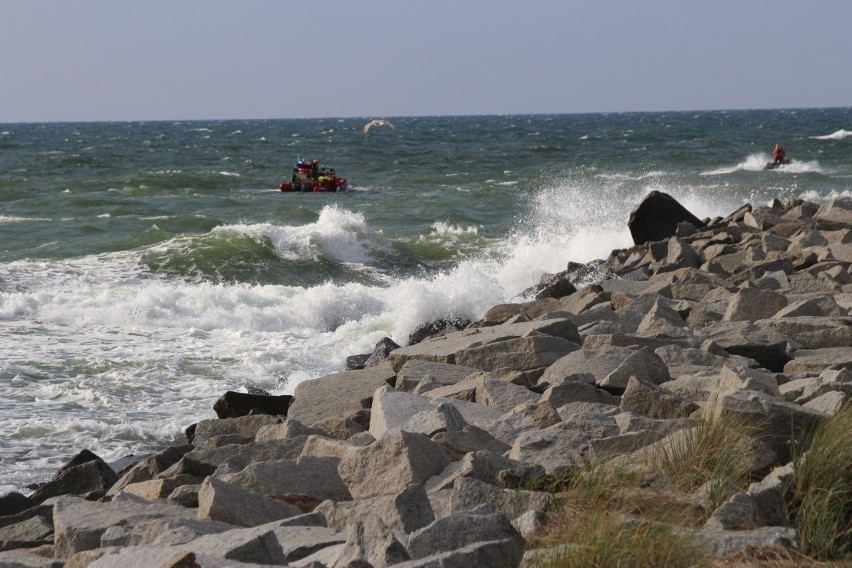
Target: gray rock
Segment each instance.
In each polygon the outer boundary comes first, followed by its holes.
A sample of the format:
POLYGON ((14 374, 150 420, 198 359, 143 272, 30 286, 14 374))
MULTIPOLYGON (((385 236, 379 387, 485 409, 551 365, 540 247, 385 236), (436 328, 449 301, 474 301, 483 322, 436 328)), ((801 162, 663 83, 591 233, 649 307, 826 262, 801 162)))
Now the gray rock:
POLYGON ((497 540, 508 540, 508 545, 503 548, 504 555, 499 559, 505 566, 517 566, 522 558, 524 545, 523 538, 502 514, 481 515, 466 512, 456 514, 436 521, 412 534, 408 544, 408 551, 413 559, 420 559, 444 552, 456 551, 470 545, 497 540))
POLYGON ((497 439, 484 430, 475 426, 467 425, 461 431, 451 432, 441 432, 432 437, 433 441, 441 445, 453 461, 460 459, 464 454, 479 450, 486 450, 501 454, 509 450, 511 446, 497 439))
POLYGON ((59 497, 54 504, 55 553, 57 558, 69 558, 77 552, 99 548, 101 537, 106 530, 114 526, 122 526, 128 528, 139 526, 146 526, 154 520, 166 518, 190 518, 195 516, 195 511, 162 503, 150 502, 134 496, 117 496, 111 503, 99 503, 87 501, 79 497, 69 496, 59 497))
POLYGON ((430 501, 422 484, 410 484, 399 493, 381 495, 356 501, 340 502, 324 501, 314 511, 323 514, 331 527, 343 532, 359 519, 367 515, 377 515, 391 529, 400 533, 409 534, 433 522, 435 518, 430 501))
POLYGON ((475 368, 436 362, 419 359, 411 359, 400 368, 397 376, 395 389, 405 392, 412 392, 417 385, 427 376, 432 378, 437 384, 444 386, 457 383, 471 374, 479 371, 475 368))
POLYGON ((546 389, 541 397, 541 401, 550 403, 555 409, 572 402, 589 402, 615 405, 619 404, 619 398, 612 395, 606 391, 593 387, 594 375, 586 373, 566 376, 558 379, 546 389))
POLYGON ((808 409, 824 414, 828 416, 833 416, 840 412, 846 405, 850 398, 850 396, 844 392, 834 391, 830 391, 807 402, 803 406, 808 409))
POLYGON ((232 418, 202 420, 197 423, 191 443, 197 446, 216 436, 235 435, 252 439, 260 428, 267 425, 280 423, 282 418, 272 415, 260 414, 258 415, 250 415, 232 418))
POLYGON ((781 464, 790 460, 790 440, 796 439, 804 432, 810 431, 824 416, 820 413, 756 391, 748 390, 740 390, 722 394, 717 400, 713 410, 717 412, 724 412, 734 418, 742 420, 754 431, 754 435, 774 451, 781 464))
POLYGON ((22 550, 9 550, 7 551, 0 551, 0 566, 11 568, 61 568, 66 565, 64 561, 51 558, 46 558, 42 556, 22 550))
POLYGON ((529 513, 534 513, 537 520, 551 507, 553 499, 552 494, 546 492, 509 489, 504 489, 471 477, 459 477, 454 482, 450 499, 450 509, 453 514, 468 511, 472 511, 484 505, 493 507, 511 521, 516 521, 521 517, 529 513))
POLYGON ((444 470, 427 481, 426 488, 430 492, 450 488, 458 478, 468 477, 494 485, 499 484, 500 473, 507 470, 511 470, 517 475, 525 474, 530 477, 544 475, 543 469, 507 458, 499 454, 485 450, 481 450, 465 454, 461 460, 450 463, 444 470))
POLYGON ((293 400, 288 411, 288 416, 297 420, 308 426, 312 426, 322 421, 351 415, 362 409, 369 409, 372 403, 372 396, 376 389, 386 384, 392 383, 396 374, 388 362, 377 366, 355 371, 346 371, 299 383, 296 387, 293 400))
POLYGON ((687 417, 699 407, 691 401, 684 399, 652 383, 631 376, 625 390, 621 397, 620 405, 622 409, 640 414, 651 418, 666 419, 687 417))
POLYGON ((706 527, 693 534, 705 541, 710 548, 713 557, 720 557, 728 555, 747 547, 781 547, 793 549, 798 548, 796 531, 792 528, 778 527, 764 527, 748 530, 722 530, 706 527))
POLYGON ((503 372, 508 370, 523 371, 542 369, 548 366, 566 354, 579 348, 579 341, 570 341, 560 337, 556 337, 538 332, 532 331, 521 337, 504 339, 500 341, 483 344, 471 345, 456 352, 454 356, 454 362, 458 364, 478 368, 484 371, 503 372))
MULTIPOLYGON (((438 338, 425 340, 420 343, 393 351, 388 357, 397 371, 410 359, 421 359, 452 364, 465 364, 456 361, 456 355, 464 350, 473 350, 468 357, 472 359, 477 358, 476 348, 497 342, 502 342, 527 336, 533 331, 567 340, 578 345, 581 341, 576 324, 565 318, 497 325, 492 327, 467 329, 438 338)), ((530 349, 535 349, 535 345, 526 345, 530 349)), ((481 370, 489 370, 478 367, 481 370)))
POLYGON ((508 444, 512 444, 520 433, 531 430, 537 430, 557 424, 562 419, 550 403, 546 401, 540 401, 535 403, 531 402, 524 403, 502 416, 488 429, 488 433, 501 442, 508 444))
POLYGON ((409 554, 393 533, 377 515, 369 514, 357 519, 347 532, 347 540, 335 559, 331 564, 331 568, 346 568, 359 561, 365 561, 375 568, 384 568, 391 565, 396 565, 409 559, 409 554))
POLYGON ((772 374, 760 370, 741 367, 725 365, 720 369, 719 378, 719 388, 720 392, 731 392, 743 389, 759 391, 773 397, 781 397, 776 377, 772 374))
POLYGON ((784 295, 768 290, 764 290, 753 288, 742 288, 733 296, 723 317, 724 321, 753 321, 772 317, 787 305, 787 300, 784 295))
POLYGON ((503 566, 513 568, 519 565, 523 557, 518 558, 516 554, 517 545, 513 538, 479 542, 451 550, 447 552, 441 552, 425 557, 396 564, 394 568, 457 568, 503 566))
POLYGON ((792 359, 783 366, 784 373, 806 372, 810 371, 815 372, 821 372, 827 370, 831 370, 852 369, 852 350, 848 347, 836 347, 832 348, 808 349, 800 349, 795 351, 792 355, 792 359))
POLYGON ((450 461, 442 447, 423 435, 401 431, 393 431, 369 446, 361 448, 342 459, 338 467, 339 474, 346 483, 353 498, 362 499, 386 493, 399 493, 411 483, 424 483, 431 477, 441 472, 450 461))
POLYGON ((643 348, 632 352, 611 372, 596 383, 598 387, 623 391, 626 387, 630 377, 634 376, 651 383, 659 385, 671 379, 668 369, 661 359, 649 348, 643 348))
POLYGON ((477 382, 476 389, 476 397, 475 402, 500 409, 503 412, 507 412, 518 405, 528 401, 533 402, 537 401, 542 396, 537 393, 531 391, 525 387, 508 382, 499 380, 485 374, 482 374, 476 377, 477 382))
POLYGON ((323 457, 305 456, 293 460, 292 459, 253 463, 238 473, 216 474, 219 478, 247 490, 266 495, 283 495, 292 494, 305 495, 316 499, 349 500, 352 496, 338 471, 339 457, 323 457))
POLYGON ((121 477, 107 492, 107 496, 111 497, 116 494, 128 484, 152 479, 158 474, 164 471, 179 461, 184 455, 192 450, 194 446, 188 445, 181 446, 172 446, 145 459, 136 464, 124 474, 121 477))
POLYGON ((713 324, 696 331, 696 335, 703 339, 710 339, 733 355, 739 355, 756 361, 763 367, 773 372, 781 372, 786 364, 791 358, 788 352, 793 341, 764 324, 767 320, 763 320, 759 322, 733 321, 713 324))
POLYGON ((543 466, 547 474, 558 474, 562 472, 581 468, 589 459, 589 441, 595 438, 602 438, 619 434, 619 430, 612 417, 603 417, 596 419, 574 420, 570 422, 563 422, 542 430, 532 430, 520 433, 507 456, 512 459, 543 466))
POLYGON ((203 520, 219 521, 239 526, 250 527, 300 515, 302 511, 291 505, 253 492, 247 491, 238 486, 213 477, 207 477, 202 484, 198 493, 198 519, 203 520))

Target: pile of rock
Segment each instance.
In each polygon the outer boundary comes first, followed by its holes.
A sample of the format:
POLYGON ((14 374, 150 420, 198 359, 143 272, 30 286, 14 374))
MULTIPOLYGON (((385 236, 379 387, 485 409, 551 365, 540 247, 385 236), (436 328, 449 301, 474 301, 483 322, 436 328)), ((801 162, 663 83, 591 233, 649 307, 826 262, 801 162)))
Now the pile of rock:
POLYGON ((364 567, 517 566, 522 563, 528 538, 541 532, 552 495, 519 488, 524 481, 583 467, 593 456, 630 456, 681 431, 709 403, 754 425, 753 474, 766 477, 713 511, 700 534, 719 556, 749 544, 795 546, 797 533, 789 526, 782 493, 791 473, 789 463, 789 439, 842 409, 852 392, 852 200, 845 198, 821 205, 802 201, 738 210, 725 219, 698 221, 664 194, 652 193, 634 210, 630 223, 636 246, 584 267, 600 277, 577 288, 567 274, 546 276, 534 301, 496 306, 461 332, 441 328, 441 334, 370 358, 367 366, 300 383, 291 399, 241 401, 235 392, 217 404, 221 418, 202 421, 191 428, 191 445, 170 448, 135 463, 109 466, 91 453, 82 454, 28 498, 14 493, 0 500, 0 564, 12 566, 118 567, 241 566, 364 567))

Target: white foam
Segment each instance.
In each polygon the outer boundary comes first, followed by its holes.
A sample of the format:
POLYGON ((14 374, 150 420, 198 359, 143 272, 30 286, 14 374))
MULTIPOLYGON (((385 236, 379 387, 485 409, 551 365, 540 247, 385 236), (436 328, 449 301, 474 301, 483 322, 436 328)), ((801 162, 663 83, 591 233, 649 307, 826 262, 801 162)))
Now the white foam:
POLYGON ((266 240, 271 243, 276 253, 283 258, 291 260, 315 258, 321 255, 339 262, 350 263, 367 263, 370 259, 358 234, 366 228, 363 214, 354 213, 335 205, 327 205, 321 210, 318 220, 311 224, 296 226, 281 226, 268 223, 231 225, 216 227, 213 232, 235 232, 244 234, 262 243, 266 240))
POLYGON ((823 140, 841 140, 846 138, 852 136, 852 131, 848 131, 844 129, 840 129, 831 134, 819 136, 811 136, 810 139, 823 140))

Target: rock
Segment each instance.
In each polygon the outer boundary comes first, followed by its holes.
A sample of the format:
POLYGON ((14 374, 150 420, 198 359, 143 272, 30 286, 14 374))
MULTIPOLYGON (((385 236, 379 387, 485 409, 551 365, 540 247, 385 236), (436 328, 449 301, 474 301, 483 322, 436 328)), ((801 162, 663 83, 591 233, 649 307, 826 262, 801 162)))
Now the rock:
POLYGON ((589 459, 589 441, 595 438, 602 438, 619 434, 619 430, 613 419, 589 419, 566 421, 541 430, 530 430, 519 434, 508 454, 511 459, 543 466, 547 474, 559 474, 569 470, 580 469, 589 459))
POLYGON ((509 450, 511 446, 495 438, 485 431, 475 426, 467 425, 460 431, 438 433, 432 437, 433 441, 442 446, 449 456, 451 460, 456 461, 467 453, 479 450, 486 450, 501 454, 509 450))
POLYGON ((197 422, 193 438, 189 442, 197 446, 216 436, 235 435, 252 439, 260 428, 267 425, 280 423, 282 419, 277 416, 265 414, 257 415, 249 415, 232 418, 226 418, 203 420, 197 422))
POLYGON ((225 522, 236 526, 250 527, 300 515, 302 511, 286 503, 252 492, 244 490, 238 486, 213 477, 207 477, 201 485, 198 494, 198 519, 225 522))
POLYGON ((638 245, 653 241, 660 241, 675 236, 679 222, 685 221, 698 228, 704 227, 702 222, 668 194, 657 191, 652 191, 631 211, 628 224, 634 243, 638 245))
POLYGON ((409 534, 431 523, 435 520, 431 505, 423 484, 410 484, 397 494, 386 494, 356 501, 340 502, 325 501, 317 507, 316 512, 323 514, 331 527, 343 532, 359 519, 369 515, 378 516, 391 529, 400 533, 409 534))
POLYGON ((536 521, 552 507, 553 496, 548 492, 510 489, 503 489, 471 477, 459 477, 454 481, 450 503, 450 507, 453 514, 468 511, 473 511, 482 506, 493 506, 497 512, 504 514, 506 518, 513 522, 530 513, 535 513, 536 521))
POLYGON ((650 418, 667 419, 687 417, 698 409, 697 405, 690 401, 677 396, 654 384, 631 376, 621 397, 620 407, 625 410, 634 412, 650 418))
POLYGON ((198 477, 187 475, 178 475, 173 477, 143 481, 129 484, 116 494, 128 494, 137 496, 147 500, 166 498, 176 489, 184 485, 189 485, 196 484, 202 480, 198 477))
POLYGON ((48 544, 53 544, 53 535, 54 531, 52 519, 52 508, 47 506, 37 506, 17 514, 0 518, 0 550, 9 550, 19 548, 33 548, 48 544))
POLYGON ((95 492, 103 495, 118 480, 115 472, 102 460, 94 454, 84 450, 59 470, 51 480, 37 489, 29 498, 33 503, 40 503, 51 497, 63 495, 83 495, 95 492))
POLYGON ((729 353, 755 360, 763 367, 772 372, 782 372, 785 365, 791 358, 788 352, 791 340, 785 337, 770 327, 753 322, 739 321, 729 321, 711 325, 696 331, 696 335, 703 339, 709 339, 715 342, 729 353))
POLYGON ((783 467, 776 468, 760 482, 753 483, 746 492, 738 492, 714 511, 706 525, 711 528, 727 530, 737 530, 752 529, 767 526, 788 526, 788 512, 785 497, 785 493, 793 478, 793 468, 791 463, 783 467))
POLYGON ((473 378, 476 380, 476 403, 499 408, 502 412, 506 412, 522 403, 530 401, 536 401, 542 396, 531 391, 525 387, 496 379, 485 374, 481 374, 473 378))
POLYGON ((611 372, 596 382, 597 386, 608 390, 623 391, 626 387, 630 377, 635 376, 653 384, 661 384, 671 379, 668 369, 659 357, 649 348, 642 348, 632 352, 611 372))
POLYGON ((620 400, 608 392, 594 386, 594 376, 587 373, 582 373, 559 378, 544 391, 541 401, 550 403, 555 409, 572 402, 589 402, 618 405, 620 400))
POLYGON ((24 550, 12 550, 8 551, 0 551, 0 566, 11 568, 64 568, 65 562, 61 560, 55 560, 51 558, 47 558, 24 550))
POLYGON ((365 368, 376 366, 387 359, 390 352, 401 347, 391 339, 387 337, 380 340, 375 346, 374 350, 364 363, 365 368))
POLYGON ((806 372, 810 371, 815 372, 821 372, 827 370, 835 370, 848 369, 852 370, 852 350, 848 347, 836 347, 832 348, 808 349, 800 349, 793 352, 792 359, 785 363, 783 369, 784 373, 806 372))
POLYGON ((735 366, 731 366, 726 364, 720 370, 718 387, 720 392, 732 392, 743 389, 748 390, 759 391, 773 397, 780 397, 777 380, 773 374, 767 373, 759 370, 735 366))
POLYGON ((263 414, 286 416, 289 405, 293 398, 291 395, 269 396, 228 391, 215 402, 213 408, 219 418, 233 418, 249 415, 253 410, 263 414))
POLYGON ((133 466, 111 487, 107 493, 107 497, 111 497, 115 495, 129 484, 153 479, 156 475, 166 470, 174 465, 186 454, 193 450, 193 445, 185 445, 181 446, 171 446, 155 454, 144 459, 133 466))
POLYGON ((354 371, 346 371, 299 383, 296 387, 293 400, 288 411, 288 417, 292 417, 306 425, 311 426, 328 419, 338 419, 342 416, 350 416, 360 410, 370 408, 374 391, 382 385, 393 383, 396 373, 387 363, 378 366, 354 371))
POLYGON ((358 449, 343 457, 337 469, 354 499, 362 499, 386 493, 399 493, 411 483, 424 483, 431 477, 441 472, 449 462, 449 458, 440 446, 424 435, 402 431, 392 431, 372 445, 358 449))
POLYGON ((36 505, 31 499, 17 492, 12 492, 0 497, 0 517, 2 517, 16 514, 36 505))
POLYGON ((506 471, 513 471, 516 475, 530 478, 544 476, 543 468, 529 465, 486 450, 480 450, 463 455, 461 460, 449 464, 444 470, 427 481, 426 489, 431 492, 451 488, 456 480, 461 477, 468 477, 494 485, 500 484, 500 473, 506 471))
POLYGON ((350 500, 352 496, 338 471, 339 458, 331 457, 305 456, 292 460, 288 459, 275 461, 253 463, 237 473, 216 474, 218 478, 247 490, 269 496, 287 494, 306 495, 317 499, 350 500))
POLYGON ((792 549, 797 549, 797 537, 795 529, 783 527, 765 527, 749 530, 722 530, 706 527, 695 533, 697 537, 703 539, 710 548, 713 556, 717 558, 731 554, 744 548, 780 547, 792 549))
POLYGON ((426 377, 432 377, 437 384, 443 386, 455 384, 472 374, 478 372, 478 369, 458 365, 434 362, 421 359, 411 359, 402 366, 397 375, 395 388, 400 391, 411 392, 426 377))
POLYGON ((456 318, 451 320, 443 319, 439 319, 429 323, 418 326, 408 337, 408 344, 413 345, 422 341, 430 337, 434 337, 461 330, 467 327, 471 322, 464 318, 456 318))
MULTIPOLYGON (((456 551, 470 545, 493 541, 502 541, 502 555, 494 565, 518 566, 523 554, 524 542, 522 537, 502 514, 481 515, 464 511, 439 520, 411 534, 408 545, 408 551, 413 559, 420 559, 444 552, 456 551)), ((468 564, 483 566, 490 564, 468 564)))
POLYGON ((110 527, 117 526, 128 528, 144 526, 157 519, 172 518, 191 518, 195 516, 194 510, 153 502, 130 496, 117 496, 110 504, 90 502, 75 496, 62 496, 55 501, 53 519, 55 534, 56 558, 69 558, 77 552, 99 548, 101 537, 110 527))
POLYGON ((820 413, 763 393, 751 390, 738 390, 733 392, 723 393, 717 400, 713 408, 714 412, 727 414, 736 419, 743 420, 753 432, 755 436, 775 452, 778 459, 785 464, 790 458, 790 442, 815 427, 824 416, 820 413))
POLYGON ((787 300, 784 295, 768 290, 762 290, 754 288, 742 288, 733 296, 723 317, 723 321, 753 321, 772 317, 787 305, 787 300))
MULTIPOLYGON (((425 341, 393 351, 389 357, 394 369, 399 370, 409 359, 422 359, 451 364, 466 364, 457 360, 457 354, 465 350, 470 350, 469 359, 481 359, 492 353, 480 355, 476 350, 493 343, 526 337, 533 331, 543 334, 567 340, 568 343, 579 344, 581 340, 574 323, 564 318, 517 323, 508 323, 491 327, 468 329, 425 341)), ((534 353, 535 344, 525 346, 534 353)), ((480 370, 489 370, 480 367, 476 367, 480 370)), ((520 344, 514 348, 519 349, 520 344)))
POLYGON ((408 552, 379 516, 369 514, 358 519, 348 530, 346 542, 331 565, 334 568, 344 568, 364 562, 375 568, 384 568, 391 565, 396 565, 409 559, 408 552))

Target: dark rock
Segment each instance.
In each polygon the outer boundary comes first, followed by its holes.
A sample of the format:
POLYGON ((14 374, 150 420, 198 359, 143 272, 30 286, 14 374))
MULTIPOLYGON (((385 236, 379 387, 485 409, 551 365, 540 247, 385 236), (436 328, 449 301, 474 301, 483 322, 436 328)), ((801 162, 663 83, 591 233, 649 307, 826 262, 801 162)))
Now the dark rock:
POLYGON ((213 408, 219 418, 234 418, 249 415, 254 409, 259 409, 260 413, 287 416, 289 405, 293 398, 291 395, 281 395, 277 396, 243 393, 228 391, 214 403, 213 408))
POLYGON ((16 492, 12 492, 4 496, 0 497, 0 517, 16 514, 32 507, 35 505, 28 497, 16 492))
POLYGON ((385 337, 376 344, 373 352, 364 363, 364 368, 372 367, 377 365, 386 360, 391 351, 399 348, 400 346, 391 339, 386 337, 385 337))
POLYGON ((193 423, 185 429, 185 434, 188 444, 192 444, 195 436, 195 432, 197 428, 197 423, 193 423))
POLYGON ((357 370, 364 369, 367 361, 373 354, 360 354, 348 356, 346 359, 346 370, 357 370))
POLYGON ((631 212, 628 225, 635 244, 639 245, 652 241, 661 241, 676 235, 679 223, 687 222, 698 228, 704 227, 703 222, 693 215, 671 196, 665 193, 652 190, 631 212))
POLYGON ((577 290, 569 278, 564 275, 564 273, 543 275, 540 283, 525 290, 521 295, 525 297, 534 297, 535 299, 552 298, 561 298, 573 294, 577 290))
POLYGON ((106 492, 117 480, 117 475, 103 460, 88 450, 84 450, 63 466, 51 480, 37 489, 29 498, 36 503, 40 503, 51 497, 68 494, 77 495, 84 495, 95 492, 106 492))
POLYGON ((471 322, 467 319, 463 318, 455 318, 450 320, 446 319, 439 319, 419 326, 409 335, 408 344, 413 345, 422 341, 427 338, 434 337, 461 330, 468 326, 471 322))

